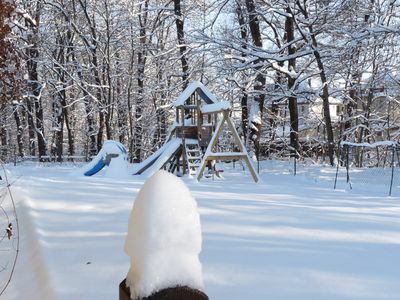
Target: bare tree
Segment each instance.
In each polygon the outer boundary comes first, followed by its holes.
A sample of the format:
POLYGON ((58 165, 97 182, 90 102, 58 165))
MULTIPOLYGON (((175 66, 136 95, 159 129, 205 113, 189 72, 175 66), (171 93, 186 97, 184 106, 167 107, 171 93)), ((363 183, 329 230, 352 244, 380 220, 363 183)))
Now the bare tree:
MULTIPOLYGON (((26 19, 26 24, 28 28, 27 37, 27 45, 25 53, 26 57, 26 66, 28 78, 28 86, 29 88, 27 100, 28 123, 30 127, 30 138, 33 138, 33 133, 36 135, 38 152, 39 157, 47 155, 47 145, 45 137, 43 103, 42 94, 44 87, 43 83, 40 80, 40 73, 38 65, 40 57, 40 53, 39 51, 41 42, 39 28, 41 20, 42 8, 43 4, 42 1, 38 0, 31 6, 30 11, 33 19, 26 19)), ((34 152, 33 140, 29 140, 32 144, 32 155, 34 152)))
MULTIPOLYGON (((328 155, 329 159, 331 165, 334 165, 334 147, 335 149, 333 130, 332 126, 330 109, 329 102, 329 84, 323 59, 320 52, 318 43, 316 35, 314 29, 313 23, 309 14, 309 6, 310 4, 303 0, 303 5, 300 1, 296 1, 297 6, 302 14, 306 21, 305 26, 308 30, 308 32, 305 32, 299 22, 296 22, 296 25, 301 35, 304 40, 312 50, 314 56, 318 67, 320 80, 321 80, 322 86, 323 115, 325 123, 325 127, 327 138, 328 155)), ((314 11, 313 18, 318 18, 319 11, 314 11)), ((292 10, 289 11, 294 18, 294 14, 292 10)))
POLYGON ((299 129, 299 120, 297 102, 297 98, 294 92, 296 82, 296 78, 292 75, 289 75, 296 72, 296 58, 294 54, 296 53, 296 48, 294 44, 294 35, 295 29, 294 22, 294 18, 289 2, 285 10, 287 14, 285 22, 285 32, 287 47, 287 51, 290 58, 288 60, 288 89, 290 93, 288 100, 288 104, 290 119, 290 143, 296 156, 300 150, 299 139, 298 135, 299 129))
POLYGON ((17 127, 17 131, 16 136, 19 156, 23 156, 22 129, 19 113, 19 103, 21 95, 20 90, 22 84, 19 72, 20 72, 20 62, 16 48, 12 40, 12 20, 15 15, 16 4, 13 1, 9 2, 1 2, 0 5, 0 91, 1 89, 0 98, 0 142, 3 149, 1 155, 5 156, 6 154, 8 143, 7 124, 6 119, 8 114, 7 111, 7 107, 11 104, 13 114, 17 127))
MULTIPOLYGON (((262 67, 261 60, 257 59, 254 63, 254 69, 256 73, 256 76, 254 84, 254 94, 255 92, 254 100, 256 103, 256 107, 255 105, 253 115, 250 120, 251 124, 250 133, 250 137, 254 144, 257 157, 259 156, 260 148, 260 142, 261 130, 265 96, 264 92, 265 86, 266 81, 265 76, 262 72, 262 67)), ((247 0, 245 1, 248 14, 250 31, 252 38, 254 46, 259 49, 263 49, 263 46, 259 21, 255 6, 255 2, 252 0, 247 0)))

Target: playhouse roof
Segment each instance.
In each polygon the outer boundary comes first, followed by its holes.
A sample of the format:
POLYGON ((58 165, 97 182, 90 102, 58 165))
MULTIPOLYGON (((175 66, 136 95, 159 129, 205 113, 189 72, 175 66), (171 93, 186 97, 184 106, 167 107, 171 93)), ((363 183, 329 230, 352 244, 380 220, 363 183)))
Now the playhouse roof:
POLYGON ((187 87, 177 98, 173 104, 176 108, 177 107, 184 105, 186 100, 190 98, 191 95, 195 92, 197 92, 200 97, 208 104, 212 104, 216 102, 217 102, 217 100, 216 96, 209 91, 209 89, 200 82, 196 81, 190 83, 187 87))

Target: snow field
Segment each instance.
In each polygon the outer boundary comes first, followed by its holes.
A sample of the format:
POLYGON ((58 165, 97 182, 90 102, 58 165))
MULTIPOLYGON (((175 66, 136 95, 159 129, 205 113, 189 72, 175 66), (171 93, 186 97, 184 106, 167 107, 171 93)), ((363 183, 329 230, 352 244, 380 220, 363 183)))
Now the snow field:
MULTIPOLYGON (((242 172, 239 163, 234 170, 224 170, 224 180, 203 179, 200 183, 188 178, 183 178, 197 203, 200 214, 203 243, 200 259, 203 268, 204 292, 214 300, 234 299, 320 299, 324 300, 347 299, 398 299, 400 271, 400 199, 398 185, 393 197, 386 197, 386 188, 372 184, 349 190, 345 184, 339 185, 336 191, 332 190, 335 171, 329 167, 303 167, 296 178, 290 174, 290 164, 269 162, 262 166, 261 183, 254 184, 248 172, 242 172)), ((24 265, 32 259, 48 273, 48 291, 46 300, 118 299, 118 285, 127 274, 130 264, 129 257, 123 252, 132 204, 145 180, 140 175, 124 179, 105 178, 101 176, 83 177, 70 177, 72 167, 38 167, 34 164, 9 168, 14 177, 24 175, 14 183, 14 189, 18 188, 19 200, 24 202, 34 225, 42 261, 31 257, 32 242, 22 243, 17 273, 7 299, 22 299, 14 296, 16 290, 22 289, 34 296, 40 291, 28 280, 30 269, 24 265)), ((30 235, 29 230, 22 229, 21 235, 30 235)))

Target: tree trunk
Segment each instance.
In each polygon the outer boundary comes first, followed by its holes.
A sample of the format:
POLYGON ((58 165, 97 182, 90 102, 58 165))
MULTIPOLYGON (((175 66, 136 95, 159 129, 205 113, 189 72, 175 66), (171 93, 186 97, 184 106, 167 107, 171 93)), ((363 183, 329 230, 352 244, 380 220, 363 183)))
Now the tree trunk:
POLYGON ((343 136, 343 140, 347 140, 348 136, 347 135, 348 130, 352 128, 353 124, 353 120, 352 119, 355 113, 357 108, 358 98, 356 90, 357 85, 354 80, 358 80, 356 78, 358 77, 356 73, 351 74, 350 84, 349 99, 346 105, 346 113, 347 117, 344 126, 345 131, 344 129, 345 134, 343 136))
MULTIPOLYGON (((69 108, 67 107, 66 96, 62 101, 61 103, 63 108, 63 111, 65 126, 67 130, 68 148, 68 154, 70 155, 74 155, 75 151, 75 145, 73 128, 72 128, 71 124, 73 124, 73 120, 74 119, 70 120, 69 115, 69 108)), ((69 28, 66 35, 67 37, 67 46, 68 44, 66 59, 67 62, 73 62, 74 60, 74 52, 73 36, 72 32, 69 28)), ((74 99, 74 95, 72 91, 69 95, 69 99, 74 99)), ((73 110, 73 106, 72 105, 71 110, 73 110)))
POLYGON ((31 156, 35 156, 36 154, 36 145, 35 138, 36 140, 35 131, 34 116, 33 118, 34 113, 32 108, 31 99, 30 97, 26 97, 25 110, 26 117, 28 126, 28 139, 29 137, 28 145, 29 155, 31 156))
MULTIPOLYGON (((66 88, 65 83, 63 83, 63 89, 57 94, 58 101, 54 103, 56 107, 55 106, 56 116, 56 120, 57 124, 56 125, 57 129, 56 134, 56 141, 55 143, 56 147, 55 151, 56 157, 56 161, 58 162, 62 162, 63 158, 63 151, 64 129, 64 119, 65 115, 64 112, 66 100, 66 96, 65 89, 66 88)), ((65 79, 62 75, 59 81, 64 82, 65 79)))
POLYGON ((106 18, 105 17, 106 31, 106 36, 107 40, 106 45, 106 53, 105 68, 106 74, 104 82, 107 82, 108 87, 107 88, 107 101, 104 102, 108 105, 107 106, 105 118, 106 136, 108 140, 113 139, 111 125, 113 113, 114 106, 113 91, 113 84, 111 76, 112 76, 111 72, 111 46, 112 34, 110 26, 110 21, 111 15, 107 1, 104 1, 106 18))
POLYGON ((1 144, 0 153, 0 157, 3 161, 4 160, 6 159, 8 150, 7 147, 8 146, 7 139, 6 118, 6 102, 0 102, 1 103, 0 108, 0 146, 1 144))
MULTIPOLYGON (((138 89, 137 93, 138 93, 136 100, 135 117, 135 152, 134 150, 135 155, 134 162, 139 163, 141 160, 141 152, 143 136, 143 127, 142 110, 143 104, 144 82, 145 59, 145 55, 143 52, 143 48, 138 51, 138 66, 137 75, 138 73, 137 81, 138 89)), ((141 46, 144 47, 144 45, 141 46)))
POLYGON ((308 43, 309 43, 313 51, 313 54, 316 60, 319 72, 319 74, 322 86, 323 117, 325 122, 325 126, 328 145, 328 155, 330 163, 333 167, 334 163, 334 146, 335 148, 333 130, 331 120, 329 102, 329 91, 328 82, 322 58, 318 49, 318 45, 316 37, 314 32, 312 23, 310 22, 308 12, 306 6, 302 7, 299 1, 296 2, 299 7, 305 18, 309 22, 308 25, 309 37, 302 33, 303 39, 308 43))
MULTIPOLYGON (((59 91, 54 95, 53 104, 53 120, 54 140, 53 145, 51 148, 52 155, 56 156, 56 161, 61 162, 63 153, 63 131, 64 117, 61 97, 65 96, 65 92, 63 96, 63 91, 59 91)), ((59 88, 56 84, 55 89, 59 88)), ((59 78, 60 82, 63 79, 59 78)))
MULTIPOLYGON (((249 117, 248 110, 248 96, 247 91, 243 88, 241 88, 241 95, 240 99, 241 103, 241 120, 243 140, 247 142, 248 130, 249 117)), ((236 7, 236 12, 240 28, 241 40, 241 46, 243 50, 247 50, 248 34, 248 30, 243 9, 242 8, 241 3, 237 0, 236 7)), ((248 55, 243 51, 240 56, 245 60, 248 55)))
POLYGON ((63 114, 64 112, 64 117, 65 125, 67 130, 68 148, 68 154, 70 155, 74 155, 75 150, 74 147, 74 137, 72 129, 70 125, 69 115, 68 110, 65 106, 66 105, 62 103, 62 104, 64 107, 63 114))
MULTIPOLYGON (((300 148, 298 135, 299 129, 299 122, 298 113, 297 98, 294 94, 295 84, 295 78, 288 76, 288 90, 291 95, 288 99, 288 104, 290 120, 290 144, 293 149, 291 150, 293 156, 297 157, 297 153, 300 153, 300 148)), ((294 21, 289 7, 286 8, 287 15, 285 23, 285 29, 286 41, 288 45, 288 52, 289 56, 293 56, 297 51, 292 43, 294 39, 294 21)), ((292 58, 288 60, 288 64, 289 72, 296 71, 296 58, 292 58)))
POLYGON ((22 126, 20 117, 18 111, 18 105, 13 104, 13 114, 17 129, 17 137, 16 135, 17 143, 17 148, 18 156, 23 157, 24 155, 23 148, 24 150, 22 136, 23 132, 23 128, 22 126))
POLYGON ((148 11, 148 0, 146 0, 144 4, 144 9, 140 8, 139 21, 140 26, 139 35, 139 41, 140 45, 138 50, 137 57, 138 62, 137 77, 138 93, 136 101, 135 119, 135 139, 134 162, 140 162, 142 153, 143 133, 143 122, 142 117, 144 101, 144 80, 145 74, 146 52, 145 48, 147 40, 146 37, 146 30, 148 11))
POLYGON ((11 108, 15 99, 19 99, 20 89, 19 69, 20 65, 20 58, 18 57, 16 47, 12 41, 14 22, 13 18, 15 15, 16 5, 15 1, 1 1, 0 6, 0 145, 2 146, 0 155, 4 160, 8 158, 8 154, 10 149, 8 144, 9 142, 8 131, 10 124, 8 121, 11 108))
MULTIPOLYGON (((43 115, 43 111, 41 95, 41 91, 42 87, 39 81, 38 67, 39 53, 39 30, 41 7, 41 1, 38 0, 35 13, 35 20, 36 24, 28 23, 30 28, 31 28, 31 32, 28 36, 28 42, 30 46, 27 49, 27 56, 28 58, 27 67, 29 82, 29 87, 31 95, 28 101, 33 104, 34 112, 34 120, 33 124, 37 139, 38 149, 38 153, 39 157, 45 156, 47 152, 44 131, 43 115)), ((27 109, 31 112, 33 110, 27 109)), ((32 116, 33 119, 33 113, 32 116)))
POLYGON ((315 36, 312 32, 312 29, 310 28, 311 37, 313 42, 314 48, 314 55, 316 59, 319 71, 320 71, 320 77, 323 88, 322 101, 323 99, 323 108, 324 118, 326 130, 328 145, 328 155, 330 163, 333 167, 334 163, 334 146, 335 148, 333 130, 331 120, 329 102, 329 92, 328 83, 322 59, 318 50, 317 49, 317 42, 315 36))
MULTIPOLYGON (((120 75, 122 74, 122 70, 120 67, 120 65, 118 61, 116 65, 117 73, 115 93, 114 99, 116 99, 117 107, 117 117, 118 135, 118 139, 120 143, 124 144, 126 139, 126 135, 128 123, 127 112, 130 109, 127 109, 127 104, 122 100, 125 100, 122 94, 122 84, 120 75)), ((117 60, 119 61, 119 52, 117 52, 116 55, 117 60)), ((128 83, 128 87, 129 89, 129 85, 128 83)))
POLYGON ((56 160, 58 162, 62 162, 63 158, 63 150, 64 126, 64 116, 62 112, 62 107, 60 112, 60 114, 57 118, 58 127, 56 133, 55 132, 56 136, 55 145, 56 146, 55 150, 56 160))
POLYGON ((79 0, 79 3, 82 9, 83 14, 90 29, 90 38, 84 37, 81 32, 80 34, 87 48, 90 59, 91 65, 91 72, 96 86, 95 89, 95 94, 98 105, 97 109, 98 113, 98 121, 97 142, 96 153, 100 151, 102 147, 103 143, 104 134, 105 118, 105 114, 106 106, 104 102, 102 83, 101 79, 97 54, 98 46, 98 41, 96 23, 95 15, 90 17, 87 5, 87 1, 79 0))
POLYGON ((132 27, 130 29, 130 37, 131 43, 129 68, 128 73, 127 95, 128 117, 129 124, 128 139, 128 144, 130 156, 130 162, 134 162, 134 125, 132 96, 132 92, 134 73, 134 63, 136 54, 135 51, 135 44, 134 31, 132 27))
MULTIPOLYGON (((164 72, 164 65, 163 67, 164 62, 160 59, 156 60, 157 72, 157 87, 158 85, 161 91, 162 92, 155 94, 159 97, 159 101, 157 103, 157 96, 154 100, 154 104, 156 112, 157 120, 157 125, 156 136, 154 145, 158 148, 162 146, 166 139, 167 130, 166 127, 167 120, 166 115, 167 113, 165 107, 167 101, 166 100, 165 82, 163 81, 164 77, 163 78, 164 72)), ((164 50, 163 40, 161 40, 160 50, 164 50)))
MULTIPOLYGON (((251 120, 250 137, 254 144, 257 158, 259 157, 260 149, 260 142, 262 122, 263 115, 265 94, 264 93, 265 85, 266 81, 265 76, 262 71, 261 61, 258 59, 254 62, 255 66, 256 78, 254 84, 254 89, 255 93, 254 100, 256 102, 255 111, 251 120)), ((246 7, 248 12, 249 18, 249 25, 252 38, 254 46, 262 49, 263 46, 258 17, 255 8, 254 0, 246 0, 246 7)))
POLYGON ((54 51, 54 60, 58 62, 54 68, 56 76, 56 83, 53 83, 54 88, 53 105, 53 119, 54 139, 54 146, 52 146, 52 154, 56 156, 56 161, 62 162, 63 148, 63 143, 64 115, 63 111, 65 106, 66 100, 66 89, 65 66, 65 48, 67 47, 66 42, 65 35, 59 31, 58 32, 57 43, 58 47, 58 51, 54 51))
POLYGON ((91 54, 92 70, 96 86, 96 99, 99 103, 98 112, 98 121, 99 123, 97 137, 97 152, 99 152, 103 145, 104 134, 105 120, 105 109, 103 101, 102 84, 99 71, 99 66, 97 56, 97 39, 96 34, 95 27, 92 26, 92 41, 91 54))
POLYGON ((360 129, 360 131, 359 138, 357 142, 362 144, 365 140, 365 138, 367 138, 366 142, 371 142, 368 140, 368 136, 371 132, 370 127, 370 120, 371 108, 373 97, 374 96, 373 91, 369 89, 366 101, 366 103, 364 106, 364 116, 363 125, 360 129))
POLYGON ((85 87, 85 81, 84 83, 82 72, 78 69, 77 73, 79 78, 84 100, 83 102, 85 107, 87 129, 86 130, 88 140, 88 144, 87 155, 89 157, 97 154, 95 126, 94 119, 92 113, 92 107, 90 104, 89 100, 90 98, 88 93, 85 87))
MULTIPOLYGON (((86 138, 87 136, 86 145, 87 143, 86 151, 87 159, 97 154, 96 136, 95 127, 95 123, 93 115, 93 108, 90 102, 90 97, 88 92, 86 89, 86 83, 83 77, 82 70, 79 66, 81 66, 75 55, 72 45, 72 32, 69 37, 70 45, 68 49, 70 51, 68 55, 71 55, 71 59, 77 67, 76 72, 78 76, 80 88, 83 94, 83 102, 85 110, 86 126, 87 124, 86 131, 86 138)), ((71 138, 69 140, 70 147, 70 151, 73 150, 73 146, 74 142, 71 134, 71 138)), ((68 114, 65 109, 64 114, 68 114)), ((65 119, 68 120, 68 118, 66 115, 65 119)), ((74 0, 73 6, 75 10, 74 0)))
POLYGON ((182 73, 183 89, 187 88, 189 76, 189 68, 186 56, 187 49, 185 45, 184 30, 184 23, 182 14, 181 9, 181 1, 179 0, 174 0, 174 9, 176 20, 176 27, 177 31, 178 45, 180 53, 180 58, 182 66, 182 73))

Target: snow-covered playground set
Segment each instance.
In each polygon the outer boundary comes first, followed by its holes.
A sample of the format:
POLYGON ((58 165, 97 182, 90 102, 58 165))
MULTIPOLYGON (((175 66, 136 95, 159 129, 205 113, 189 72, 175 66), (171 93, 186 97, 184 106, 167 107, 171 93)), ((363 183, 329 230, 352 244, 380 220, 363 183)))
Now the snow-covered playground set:
MULTIPOLYGON (((201 82, 191 82, 173 104, 176 110, 176 119, 169 131, 169 135, 164 145, 142 162, 136 165, 132 171, 132 175, 141 175, 150 176, 160 169, 164 169, 172 173, 188 174, 200 180, 203 176, 206 167, 210 167, 214 161, 224 161, 243 160, 255 181, 260 180, 252 164, 248 154, 230 117, 231 104, 227 101, 218 101, 217 97, 213 94, 201 82), (232 137, 233 145, 232 151, 219 151, 217 145, 225 124, 232 137)), ((81 170, 85 176, 91 176, 97 173, 107 165, 109 169, 120 168, 127 164, 128 158, 126 149, 122 144, 112 141, 106 141, 102 149, 94 159, 81 170)), ((110 171, 114 173, 119 171, 110 171)))

